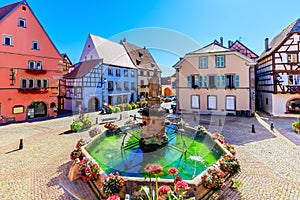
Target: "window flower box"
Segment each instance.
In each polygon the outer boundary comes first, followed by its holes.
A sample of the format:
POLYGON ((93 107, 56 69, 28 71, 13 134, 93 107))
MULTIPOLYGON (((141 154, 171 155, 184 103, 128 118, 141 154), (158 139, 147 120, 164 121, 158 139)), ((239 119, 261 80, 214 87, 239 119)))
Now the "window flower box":
POLYGON ((38 69, 26 69, 26 71, 25 69, 26 73, 35 75, 46 74, 46 70, 38 69))
POLYGON ((48 88, 19 88, 18 91, 19 93, 26 94, 44 94, 49 92, 51 90, 48 88))

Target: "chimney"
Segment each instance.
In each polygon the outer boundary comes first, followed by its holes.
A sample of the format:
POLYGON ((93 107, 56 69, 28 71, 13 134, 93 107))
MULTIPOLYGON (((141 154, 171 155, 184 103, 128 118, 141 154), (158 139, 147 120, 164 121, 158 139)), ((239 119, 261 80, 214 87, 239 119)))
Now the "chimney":
POLYGON ((120 44, 123 44, 123 42, 126 42, 126 38, 124 38, 120 40, 120 44))
POLYGON ((232 41, 230 40, 228 40, 228 48, 231 48, 232 44, 232 41))
POLYGON ((265 51, 268 51, 269 47, 269 38, 265 38, 265 51))
POLYGON ((222 47, 223 45, 223 37, 220 37, 220 43, 222 47))

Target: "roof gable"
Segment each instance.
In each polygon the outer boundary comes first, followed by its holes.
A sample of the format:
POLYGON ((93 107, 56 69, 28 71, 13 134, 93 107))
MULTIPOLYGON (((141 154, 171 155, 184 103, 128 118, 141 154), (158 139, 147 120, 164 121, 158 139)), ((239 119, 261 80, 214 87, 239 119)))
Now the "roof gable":
POLYGON ((83 61, 87 59, 90 59, 91 54, 94 57, 91 59, 103 59, 103 63, 110 65, 125 67, 130 68, 136 68, 129 57, 123 45, 117 43, 106 39, 95 35, 89 34, 88 38, 81 56, 80 60, 83 61))
POLYGON ((269 55, 279 47, 284 41, 287 37, 289 34, 294 33, 300 33, 300 19, 297 19, 284 29, 277 35, 274 38, 268 46, 269 48, 262 53, 258 59, 260 59, 264 58, 264 57, 269 55))
POLYGON ((225 47, 220 44, 215 40, 214 42, 204 47, 190 53, 187 54, 191 54, 206 53, 218 52, 231 51, 231 50, 225 47))
POLYGON ((161 71, 157 65, 155 61, 150 53, 146 48, 142 48, 126 41, 122 40, 121 43, 124 47, 128 54, 131 60, 137 68, 155 70, 153 69, 157 69, 159 71, 161 71))
POLYGON ((13 3, 2 7, 0 7, 0 22, 4 19, 5 19, 6 16, 10 14, 8 13, 10 13, 17 7, 18 7, 21 2, 15 2, 17 3, 13 3))
POLYGON ((88 73, 96 66, 103 63, 101 59, 96 59, 98 60, 91 60, 77 63, 72 66, 71 65, 71 69, 73 67, 75 68, 69 73, 63 76, 65 77, 63 78, 70 79, 80 78, 84 76, 88 73))
POLYGON ((258 57, 258 55, 256 54, 247 47, 242 43, 240 41, 236 40, 230 47, 230 49, 236 50, 242 54, 252 59, 257 59, 258 57))

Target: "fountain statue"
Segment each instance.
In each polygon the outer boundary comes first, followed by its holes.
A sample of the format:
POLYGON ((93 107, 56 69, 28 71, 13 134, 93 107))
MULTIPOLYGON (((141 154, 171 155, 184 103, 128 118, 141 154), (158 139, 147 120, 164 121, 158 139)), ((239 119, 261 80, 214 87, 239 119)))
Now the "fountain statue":
POLYGON ((165 110, 160 107, 160 101, 159 94, 160 88, 158 74, 156 69, 153 75, 148 84, 149 86, 149 92, 148 107, 144 109, 140 112, 142 116, 142 124, 143 124, 141 133, 140 138, 140 146, 142 150, 147 152, 154 151, 167 143, 168 143, 168 138, 167 134, 165 130, 165 118, 166 114, 165 110))

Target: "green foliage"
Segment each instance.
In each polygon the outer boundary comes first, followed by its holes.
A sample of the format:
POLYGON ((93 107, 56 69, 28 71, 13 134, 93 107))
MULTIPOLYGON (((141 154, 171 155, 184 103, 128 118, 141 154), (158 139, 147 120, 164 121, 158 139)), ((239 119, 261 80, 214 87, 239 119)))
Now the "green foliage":
POLYGON ((121 110, 120 106, 116 106, 115 109, 115 113, 117 113, 121 112, 121 110))
POLYGON ((300 129, 300 121, 296 121, 298 122, 294 122, 292 125, 292 129, 293 131, 297 131, 297 127, 299 127, 300 129))
POLYGON ((237 181, 237 179, 236 178, 232 178, 232 184, 233 182, 232 188, 239 189, 241 187, 241 183, 237 181))
POLYGON ((81 130, 82 130, 83 124, 83 122, 79 121, 74 121, 71 125, 71 130, 77 132, 81 130))
POLYGON ((92 123, 90 119, 88 118, 84 118, 82 119, 83 127, 86 128, 93 126, 92 125, 92 123))
POLYGON ((132 110, 132 107, 129 103, 128 106, 128 110, 132 110))

